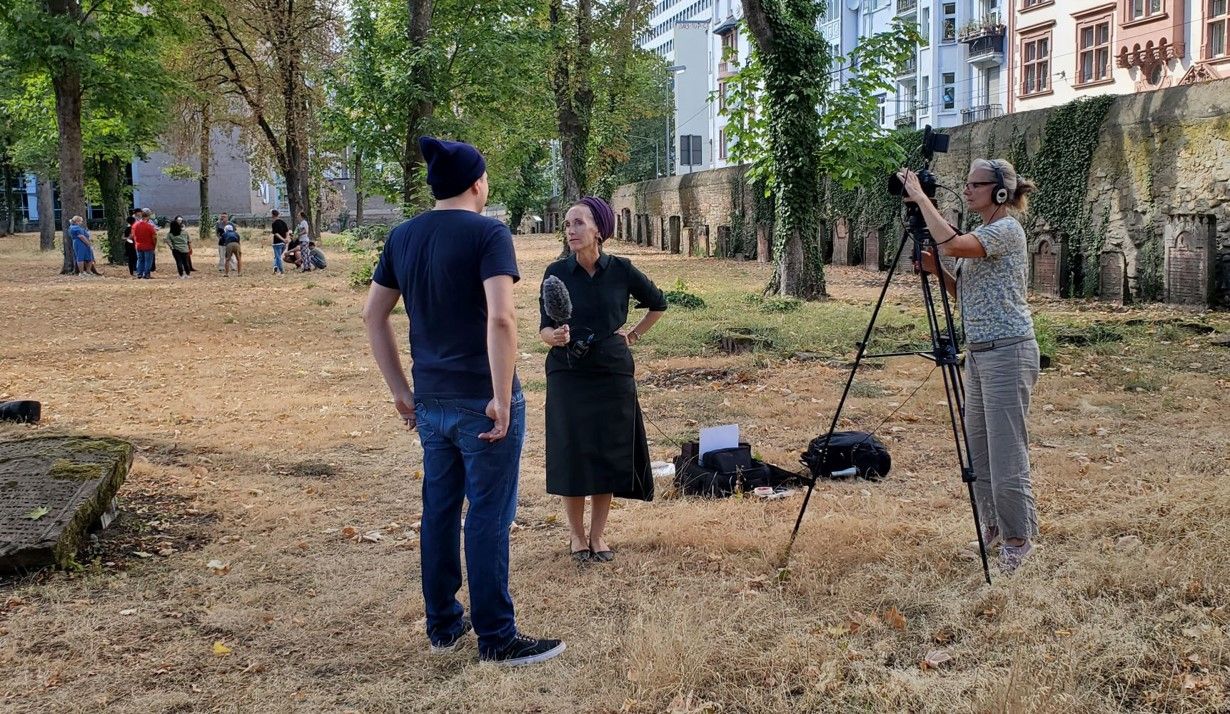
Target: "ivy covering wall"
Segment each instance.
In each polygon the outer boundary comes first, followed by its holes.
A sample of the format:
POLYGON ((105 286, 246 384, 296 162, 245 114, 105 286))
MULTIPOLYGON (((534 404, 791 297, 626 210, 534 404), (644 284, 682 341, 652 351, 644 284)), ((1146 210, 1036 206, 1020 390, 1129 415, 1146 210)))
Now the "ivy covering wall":
MULTIPOLYGON (((1026 166, 1016 166, 1022 175, 1042 177, 1025 222, 1027 233, 1034 237, 1040 218, 1064 241, 1068 257, 1068 296, 1092 297, 1098 292, 1099 260, 1105 239, 1106 217, 1095 217, 1087 200, 1089 172, 1103 122, 1116 97, 1110 95, 1077 100, 1054 109, 1048 116, 1040 149, 1026 166)), ((1024 158, 1028 155, 1022 150, 1019 157, 1024 158)))

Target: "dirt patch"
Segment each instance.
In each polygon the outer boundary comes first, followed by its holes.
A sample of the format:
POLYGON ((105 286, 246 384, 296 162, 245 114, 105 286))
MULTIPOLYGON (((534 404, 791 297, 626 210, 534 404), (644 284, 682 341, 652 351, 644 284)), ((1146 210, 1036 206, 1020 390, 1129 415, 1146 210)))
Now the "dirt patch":
POLYGON ((712 388, 752 382, 755 378, 755 374, 746 370, 693 368, 695 369, 673 369, 649 373, 640 378, 638 384, 646 386, 662 388, 672 388, 698 386, 708 386, 712 388))

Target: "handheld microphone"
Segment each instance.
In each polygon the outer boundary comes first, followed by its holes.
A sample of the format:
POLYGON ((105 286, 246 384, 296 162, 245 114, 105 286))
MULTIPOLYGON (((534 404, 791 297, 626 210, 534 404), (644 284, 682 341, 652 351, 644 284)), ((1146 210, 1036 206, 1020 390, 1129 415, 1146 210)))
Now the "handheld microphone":
POLYGON ((567 288, 560 278, 554 275, 546 277, 542 285, 542 295, 544 310, 549 318, 558 326, 567 322, 572 317, 572 305, 570 295, 567 288))

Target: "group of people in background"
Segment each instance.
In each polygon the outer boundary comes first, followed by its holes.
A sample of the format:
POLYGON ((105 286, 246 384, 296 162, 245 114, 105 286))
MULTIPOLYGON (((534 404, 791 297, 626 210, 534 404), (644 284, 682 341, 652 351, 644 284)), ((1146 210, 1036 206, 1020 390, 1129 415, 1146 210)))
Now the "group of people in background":
POLYGON ((317 248, 311 239, 309 223, 305 212, 299 212, 300 220, 296 227, 293 239, 290 235, 290 228, 286 221, 281 218, 279 211, 273 210, 271 214, 273 218, 271 229, 273 237, 274 273, 280 275, 285 273, 285 263, 293 264, 298 270, 306 272, 327 267, 327 262, 322 251, 317 248))
MULTIPOLYGON (((327 268, 327 259, 311 238, 310 228, 305 211, 299 213, 300 220, 292 237, 287 223, 275 209, 272 215, 273 273, 280 275, 285 273, 285 265, 290 264, 303 272, 327 268)), ((125 256, 130 276, 140 279, 150 279, 155 271, 158 228, 152 211, 148 208, 133 210, 128 217, 123 233, 125 256)), ((228 278, 232 270, 239 276, 242 269, 242 238, 229 214, 223 212, 214 226, 218 241, 218 271, 228 278)), ((195 270, 192 261, 193 247, 184 217, 178 215, 168 223, 164 241, 171 251, 179 279, 188 279, 195 270)), ((82 277, 103 275, 97 270, 93 238, 81 216, 72 216, 68 232, 72 245, 77 272, 82 277)))

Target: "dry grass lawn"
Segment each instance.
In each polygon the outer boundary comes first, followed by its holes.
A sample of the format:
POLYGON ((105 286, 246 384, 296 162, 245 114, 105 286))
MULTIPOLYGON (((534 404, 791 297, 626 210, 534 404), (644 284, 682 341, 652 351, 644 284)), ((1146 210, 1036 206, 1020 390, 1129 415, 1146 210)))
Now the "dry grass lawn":
MULTIPOLYGON (((910 397, 931 368, 924 360, 898 359, 861 373, 845 426, 870 428, 901 407, 880 430, 893 452, 894 472, 884 483, 828 483, 818 486, 787 572, 775 567, 802 499, 618 503, 608 535, 619 557, 613 565, 578 568, 569 561, 560 505, 543 490, 543 348, 535 340, 537 279, 558 248, 548 237, 517 237, 525 279, 517 287, 529 424, 513 550, 512 588, 523 630, 565 638, 569 651, 547 665, 513 671, 478 664, 473 639, 453 655, 429 656, 423 633, 417 543, 420 456, 416 437, 402 430, 366 345, 358 312, 364 295, 346 286, 349 257, 335 249, 326 272, 272 276, 263 246, 249 245, 249 273, 223 281, 208 246, 197 252, 198 278, 175 281, 164 250, 154 281, 134 281, 110 265, 103 280, 56 276, 59 255, 38 255, 35 236, 0 238, 0 398, 38 398, 45 404, 43 425, 0 428, 0 438, 61 432, 116 435, 138 445, 119 520, 82 554, 77 572, 48 571, 7 579, 0 587, 0 710, 16 712, 1122 712, 1224 712, 1230 710, 1230 352, 1202 330, 1230 331, 1227 315, 1040 301, 1034 306, 1051 332, 1095 332, 1088 346, 1061 345, 1035 394, 1031 440, 1042 531, 1037 554, 1020 573, 986 586, 965 545, 973 536, 965 492, 953 465, 938 374, 910 397)), ((767 279, 766 265, 683 258, 616 244, 664 288, 680 280, 711 304, 705 311, 674 310, 636 349, 654 458, 669 459, 675 441, 703 425, 736 420, 763 457, 791 468, 809 439, 826 429, 846 372, 831 357, 850 356, 881 278, 851 267, 829 271, 833 300, 785 313, 767 313, 750 297, 767 279), (705 340, 715 327, 744 325, 771 329, 779 349, 750 355, 720 356, 705 340)), ((902 336, 918 324, 917 292, 904 277, 894 289, 885 323, 902 336)))

